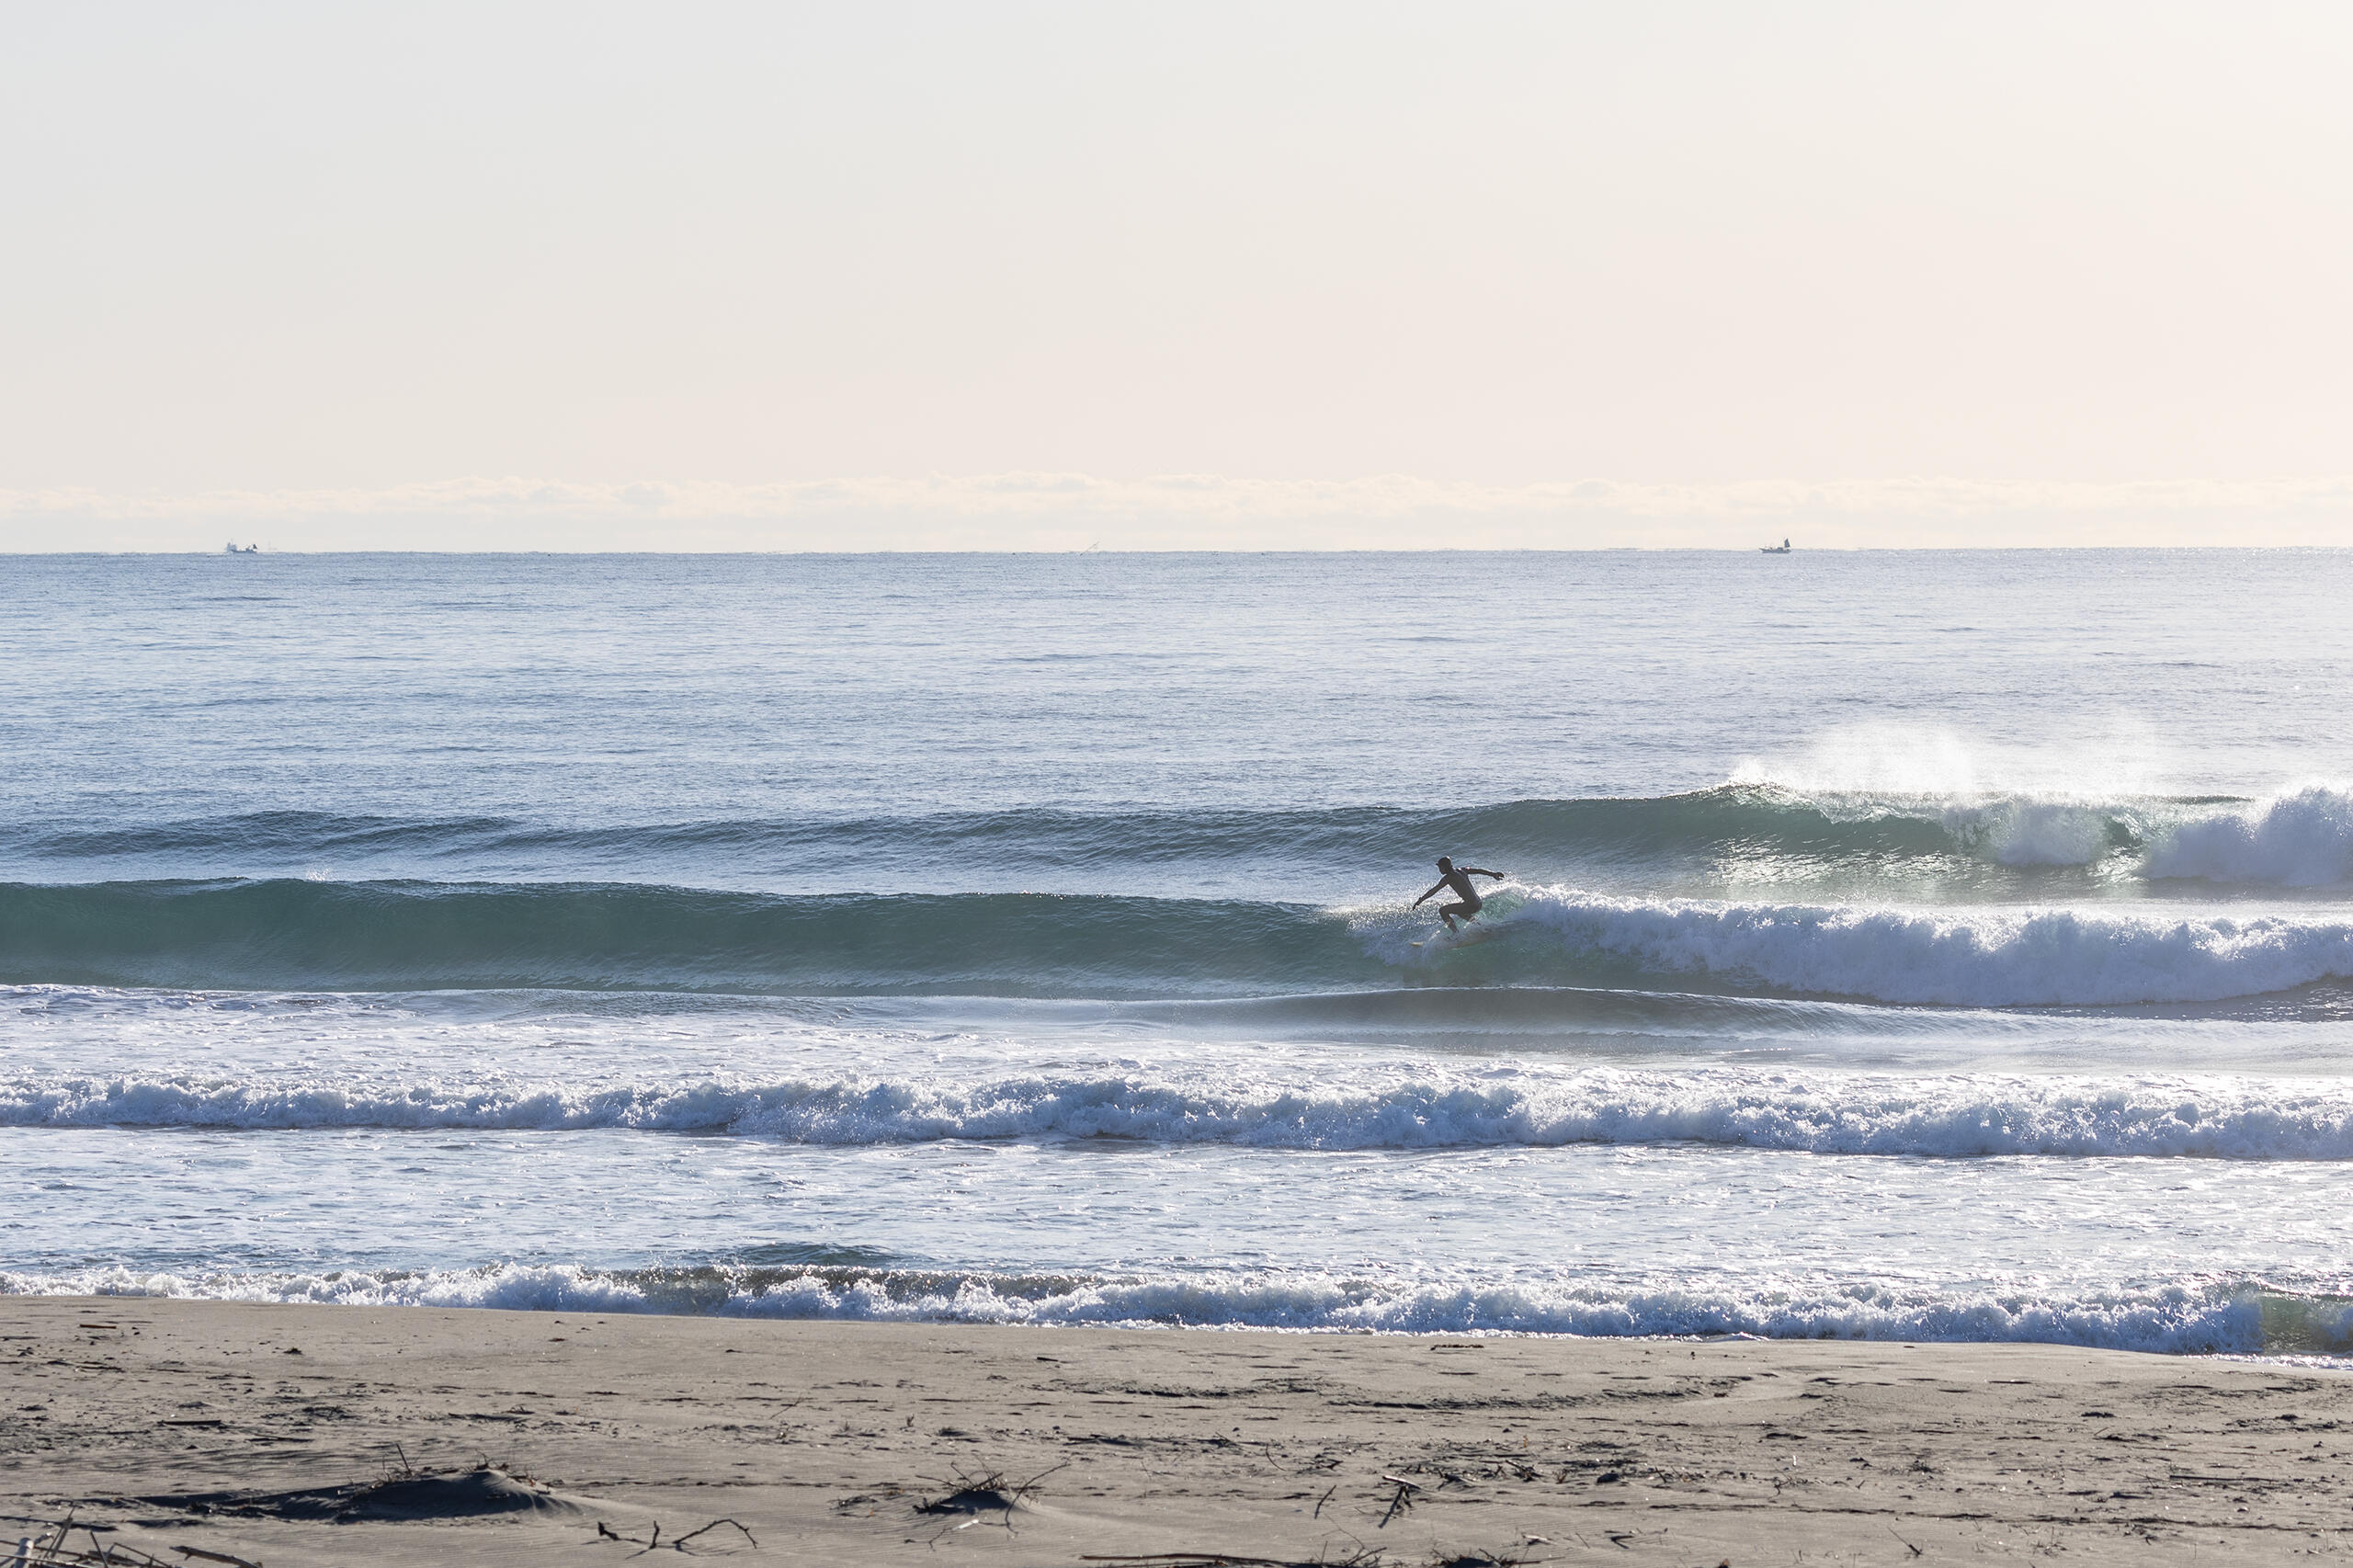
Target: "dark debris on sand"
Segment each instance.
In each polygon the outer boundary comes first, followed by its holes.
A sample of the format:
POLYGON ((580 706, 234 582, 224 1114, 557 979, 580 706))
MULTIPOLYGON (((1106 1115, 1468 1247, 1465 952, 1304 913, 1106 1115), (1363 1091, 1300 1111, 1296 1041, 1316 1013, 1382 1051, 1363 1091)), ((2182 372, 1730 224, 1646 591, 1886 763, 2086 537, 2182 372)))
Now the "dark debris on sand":
POLYGON ((535 1481, 490 1466, 461 1472, 399 1471, 375 1482, 271 1493, 252 1491, 153 1494, 136 1498, 138 1502, 194 1517, 324 1521, 340 1523, 450 1520, 506 1514, 582 1515, 592 1510, 586 1501, 563 1496, 535 1481))

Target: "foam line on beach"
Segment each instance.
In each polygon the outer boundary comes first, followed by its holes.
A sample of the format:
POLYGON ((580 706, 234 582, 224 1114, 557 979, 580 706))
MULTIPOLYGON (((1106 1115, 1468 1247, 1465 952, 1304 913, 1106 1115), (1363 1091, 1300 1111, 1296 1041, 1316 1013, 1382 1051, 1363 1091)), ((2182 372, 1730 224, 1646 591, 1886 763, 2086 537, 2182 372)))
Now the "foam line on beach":
POLYGON ((195 1275, 106 1267, 55 1274, 0 1271, 0 1293, 149 1297, 385 1307, 413 1306, 1065 1326, 1267 1328, 1350 1333, 1565 1335, 1597 1336, 1753 1335, 1768 1338, 2052 1343, 2169 1354, 2353 1353, 2353 1300, 2278 1290, 2252 1280, 2191 1280, 2103 1293, 2043 1293, 2028 1285, 1923 1290, 1893 1284, 1692 1281, 1652 1288, 1524 1279, 1425 1279, 1228 1273, 1130 1278, 844 1268, 711 1266, 639 1270, 512 1264, 469 1270, 195 1275))

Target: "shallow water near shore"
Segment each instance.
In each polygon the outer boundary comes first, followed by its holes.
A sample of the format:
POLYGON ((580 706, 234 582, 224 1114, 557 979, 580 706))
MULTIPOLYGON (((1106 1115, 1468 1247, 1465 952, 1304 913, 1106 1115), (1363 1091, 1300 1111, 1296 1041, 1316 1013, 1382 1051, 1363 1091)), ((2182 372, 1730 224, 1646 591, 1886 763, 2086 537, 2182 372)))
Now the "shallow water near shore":
POLYGON ((798 1315, 1595 1334, 1700 1333, 2049 1340, 2178 1352, 2353 1352, 2346 1202, 2353 1165, 2353 758, 2342 724, 2353 553, 2281 552, 1272 557, 49 558, 30 561, 0 616, 0 732, 20 766, 0 786, 0 1289, 798 1315), (1421 892, 1436 853, 1507 871, 1471 941, 1437 940, 1421 892))

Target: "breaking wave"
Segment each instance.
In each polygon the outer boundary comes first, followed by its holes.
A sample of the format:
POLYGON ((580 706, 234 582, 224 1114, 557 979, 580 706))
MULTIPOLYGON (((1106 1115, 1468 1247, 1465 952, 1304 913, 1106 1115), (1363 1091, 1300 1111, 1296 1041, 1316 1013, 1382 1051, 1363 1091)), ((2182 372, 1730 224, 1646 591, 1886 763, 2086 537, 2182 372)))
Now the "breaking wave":
POLYGON ((657 1081, 581 1086, 547 1083, 341 1082, 319 1078, 28 1076, 0 1080, 0 1126, 462 1130, 725 1133, 838 1145, 959 1140, 1090 1138, 1327 1150, 1688 1143, 1819 1154, 1964 1158, 1992 1156, 2123 1156, 2267 1161, 2353 1161, 2353 1083, 2245 1077, 1898 1076, 1817 1072, 1580 1070, 1465 1072, 1425 1069, 1355 1073, 1352 1083, 1303 1085, 1166 1071, 1010 1074, 982 1079, 820 1077, 767 1082, 657 1081))
POLYGON ((1308 810, 1036 808, 979 812, 628 824, 559 824, 495 816, 401 819, 285 809, 210 819, 116 824, 25 822, 0 826, 0 871, 33 880, 298 875, 326 865, 346 880, 663 881, 722 886, 849 862, 871 875, 943 876, 949 890, 1015 879, 1173 873, 1247 862, 1302 876, 1360 875, 1365 866, 1424 865, 1434 845, 1473 846, 1483 858, 1552 878, 1603 871, 1677 873, 1722 862, 1773 862, 1791 876, 1871 873, 1894 879, 1952 876, 1957 869, 2109 867, 2124 875, 2313 887, 2353 881, 2353 787, 2316 783, 2268 800, 1979 792, 1815 791, 1750 781, 1658 798, 1523 800, 1450 810, 1355 805, 1308 810))
POLYGON ((2103 910, 1966 908, 1928 910, 1597 897, 1545 889, 1532 893, 1497 925, 1539 929, 1568 950, 1616 957, 1644 975, 1684 974, 1756 983, 1799 994, 1854 996, 1892 1003, 1979 1006, 2126 1005, 2215 1001, 2276 992, 2353 976, 2353 920, 2325 916, 2176 915, 2103 910))
POLYGON ((2033 910, 1972 904, 1942 909, 1613 897, 1562 888, 1506 888, 1467 937, 1413 945, 1433 928, 1398 907, 1348 910, 1250 901, 1017 894, 777 896, 619 884, 336 883, 284 881, 0 885, 0 983, 335 991, 529 989, 692 991, 784 994, 940 994, 1099 998, 1272 996, 1427 984, 1486 987, 1677 986, 1971 1006, 2169 1004, 2229 1000, 2353 978, 2353 916, 2156 912, 2136 905, 2033 910))
POLYGON ((2326 886, 2353 881, 2353 790, 2324 785, 2313 785, 2242 808, 2211 814, 2174 826, 2150 855, 2149 874, 2156 878, 2189 878, 2219 882, 2267 883, 2298 887, 2326 886))

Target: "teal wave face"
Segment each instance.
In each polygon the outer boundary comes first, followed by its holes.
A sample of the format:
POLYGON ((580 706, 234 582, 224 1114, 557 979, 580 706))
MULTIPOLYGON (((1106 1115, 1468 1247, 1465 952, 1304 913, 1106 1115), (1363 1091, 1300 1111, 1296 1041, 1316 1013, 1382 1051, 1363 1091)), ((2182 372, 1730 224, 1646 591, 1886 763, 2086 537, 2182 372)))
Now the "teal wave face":
POLYGON ((1305 907, 1228 901, 1127 899, 1040 894, 846 895, 804 899, 631 885, 351 883, 271 881, 0 886, 0 983, 245 989, 389 990, 548 988, 823 993, 944 992, 1020 996, 1253 994, 1380 978, 1388 972, 1337 915, 1305 907))

